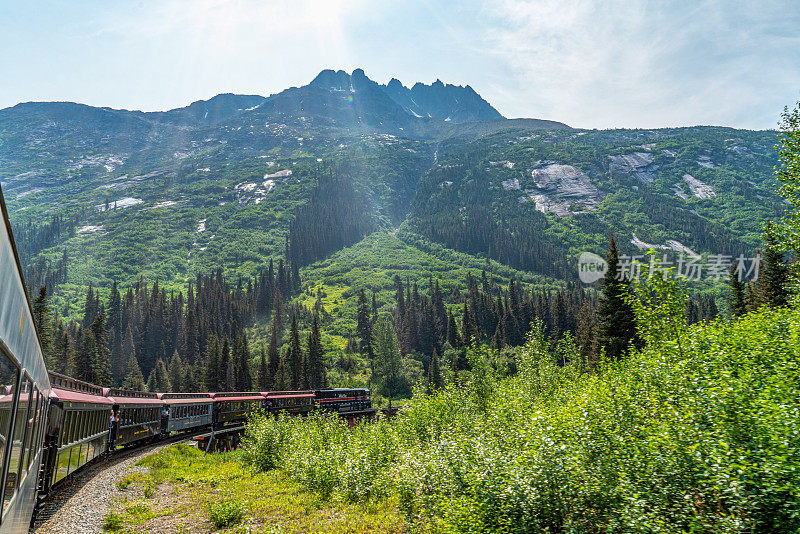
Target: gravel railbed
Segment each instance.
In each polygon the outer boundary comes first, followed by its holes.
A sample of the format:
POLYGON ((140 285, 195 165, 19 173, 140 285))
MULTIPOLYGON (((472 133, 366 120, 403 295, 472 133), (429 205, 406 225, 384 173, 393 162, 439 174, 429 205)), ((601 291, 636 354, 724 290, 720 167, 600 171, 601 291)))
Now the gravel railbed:
POLYGON ((177 442, 172 440, 166 443, 160 443, 119 453, 107 461, 102 461, 89 466, 77 475, 73 480, 52 492, 39 512, 35 523, 29 532, 37 534, 102 534, 104 518, 111 509, 112 497, 119 494, 115 482, 132 472, 141 472, 145 469, 134 465, 142 458, 165 448, 177 442))

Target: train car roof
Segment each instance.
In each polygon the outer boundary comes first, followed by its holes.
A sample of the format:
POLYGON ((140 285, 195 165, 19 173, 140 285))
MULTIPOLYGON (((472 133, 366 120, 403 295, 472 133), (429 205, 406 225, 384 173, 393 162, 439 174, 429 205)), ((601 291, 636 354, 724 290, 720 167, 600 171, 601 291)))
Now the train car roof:
POLYGON ((163 406, 165 402, 157 398, 149 398, 127 397, 114 397, 108 396, 104 398, 111 400, 113 404, 122 405, 140 405, 163 406))
POLYGON ((269 392, 262 393, 266 399, 274 399, 297 398, 313 398, 315 394, 311 393, 296 393, 290 394, 270 395, 269 392))
POLYGON ((107 405, 112 405, 115 403, 109 398, 76 391, 60 389, 61 388, 52 388, 50 394, 50 398, 64 402, 74 402, 89 403, 107 405))
POLYGON ((175 404, 175 402, 190 402, 205 401, 207 402, 211 400, 211 393, 168 393, 158 393, 158 398, 169 404, 175 404))
POLYGON ((355 388, 329 388, 314 390, 317 391, 369 391, 369 388, 357 387, 353 387, 355 388))
POLYGON ((176 398, 162 399, 163 403, 167 405, 186 404, 207 404, 213 402, 213 399, 209 396, 202 398, 176 398))
POLYGON ((87 394, 94 395, 103 396, 104 392, 104 388, 100 386, 58 373, 52 371, 48 371, 48 375, 51 383, 51 387, 63 390, 69 390, 87 393, 87 394))
POLYGON ((220 392, 216 393, 210 393, 213 400, 218 402, 223 401, 234 401, 257 400, 263 400, 264 398, 263 394, 259 392, 220 392))

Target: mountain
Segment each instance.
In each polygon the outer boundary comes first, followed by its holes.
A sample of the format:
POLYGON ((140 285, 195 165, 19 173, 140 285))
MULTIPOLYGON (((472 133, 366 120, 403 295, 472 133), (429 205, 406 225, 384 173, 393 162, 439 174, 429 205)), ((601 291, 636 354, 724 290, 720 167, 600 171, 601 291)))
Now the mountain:
POLYGON ((399 80, 393 77, 387 85, 381 86, 388 95, 408 112, 417 117, 428 117, 449 122, 459 123, 489 121, 505 118, 468 85, 464 87, 448 84, 444 84, 439 80, 428 86, 419 82, 414 84, 411 89, 406 88, 399 80))
MULTIPOLYGON (((300 301, 312 307, 320 293, 330 316, 323 328, 343 344, 352 331, 351 317, 361 288, 374 292, 378 308, 393 303, 395 275, 426 285, 429 278, 441 279, 448 290, 447 305, 459 303, 458 289, 466 274, 486 269, 489 277, 503 284, 513 278, 544 290, 576 278, 574 262, 583 249, 602 254, 612 228, 623 254, 643 254, 651 245, 661 252, 684 250, 708 254, 751 255, 760 244, 761 222, 783 214, 784 206, 773 190, 776 132, 710 127, 599 131, 575 129, 555 121, 504 118, 470 88, 438 83, 405 87, 395 80, 381 86, 359 69, 350 73, 325 69, 306 86, 289 88, 269 97, 225 94, 162 113, 118 110, 65 102, 31 102, 0 110, 0 182, 30 285, 45 283, 54 291, 53 303, 62 316, 79 314, 89 285, 106 292, 114 281, 128 288, 141 277, 168 290, 185 289, 188 280, 221 268, 227 280, 248 280, 275 260, 286 258, 299 265, 305 284, 300 301)), ((700 288, 721 294, 720 286, 705 282, 700 288)))
POLYGON ((150 118, 180 125, 190 125, 213 124, 230 118, 241 112, 251 111, 266 101, 266 97, 255 95, 240 95, 225 93, 216 96, 208 100, 202 100, 194 102, 188 106, 164 112, 159 112, 144 114, 150 118))

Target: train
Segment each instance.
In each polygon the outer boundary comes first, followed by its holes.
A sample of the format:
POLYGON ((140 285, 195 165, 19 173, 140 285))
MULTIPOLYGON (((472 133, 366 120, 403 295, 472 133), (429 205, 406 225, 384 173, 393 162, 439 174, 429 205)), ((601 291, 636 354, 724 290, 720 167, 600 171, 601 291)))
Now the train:
POLYGON ((173 393, 160 393, 101 387, 47 370, 4 200, 0 188, 0 208, 3 220, 0 230, 0 503, 0 534, 20 534, 28 532, 38 505, 54 488, 68 480, 86 465, 125 449, 160 440, 179 434, 225 431, 242 425, 252 412, 284 413, 301 416, 319 409, 344 415, 371 411, 370 390, 363 388, 347 388, 298 391, 173 393))
POLYGON ((343 414, 365 412, 371 409, 370 390, 363 388, 346 388, 298 391, 165 393, 158 393, 101 387, 53 372, 48 372, 51 385, 43 449, 44 453, 38 490, 40 498, 45 498, 51 490, 94 459, 133 446, 165 439, 177 433, 215 432, 243 425, 250 413, 261 412, 274 414, 283 413, 302 416, 317 410, 343 414))

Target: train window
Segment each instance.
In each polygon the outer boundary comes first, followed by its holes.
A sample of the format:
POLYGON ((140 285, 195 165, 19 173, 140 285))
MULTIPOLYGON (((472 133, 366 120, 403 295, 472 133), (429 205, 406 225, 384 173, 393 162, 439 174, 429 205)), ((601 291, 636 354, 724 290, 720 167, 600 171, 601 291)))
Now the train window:
POLYGON ((29 382, 26 381, 21 384, 17 410, 14 425, 14 431, 12 435, 10 461, 7 469, 4 496, 4 508, 12 498, 19 486, 20 479, 22 475, 20 471, 24 454, 24 444, 30 393, 29 386, 29 382))
POLYGON ((28 452, 26 456, 26 470, 28 469, 33 457, 36 453, 38 444, 37 433, 38 426, 37 413, 38 412, 40 399, 38 390, 34 388, 32 392, 33 395, 28 424, 29 424, 28 439, 27 448, 28 446, 28 452))
MULTIPOLYGON (((19 372, 17 368, 9 358, 4 353, 0 353, 0 386, 5 390, 5 386, 9 386, 12 394, 0 396, 0 453, 4 456, 8 442, 12 440, 12 417, 13 399, 14 393, 17 389, 18 374, 19 372)), ((5 511, 5 505, 8 501, 4 500, 3 508, 5 511)), ((9 493, 9 501, 11 494, 9 493)))

